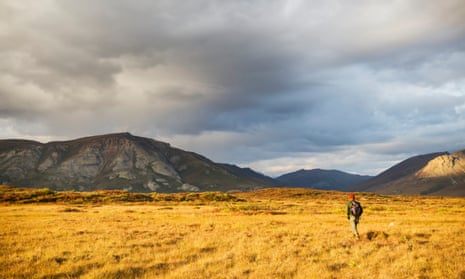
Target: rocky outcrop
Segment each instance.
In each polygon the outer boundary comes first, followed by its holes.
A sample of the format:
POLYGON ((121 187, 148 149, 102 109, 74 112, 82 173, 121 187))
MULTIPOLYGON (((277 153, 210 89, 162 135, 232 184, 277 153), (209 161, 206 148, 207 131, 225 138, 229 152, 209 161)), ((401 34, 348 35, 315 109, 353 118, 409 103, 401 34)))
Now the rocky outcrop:
POLYGON ((123 189, 133 191, 149 191, 166 192, 216 190, 225 191, 239 188, 244 190, 269 186, 267 179, 264 175, 262 180, 244 175, 233 174, 219 164, 215 163, 200 155, 171 147, 169 144, 146 138, 134 136, 128 133, 123 133, 89 137, 70 141, 42 143, 32 141, 14 140, 6 140, 0 141, 0 182, 19 186, 44 187, 60 190, 70 190, 123 189))
POLYGON ((451 177, 456 176, 461 176, 465 175, 465 151, 461 151, 453 154, 448 154, 437 157, 432 160, 422 169, 415 174, 421 178, 426 178, 443 177, 447 176, 451 177))

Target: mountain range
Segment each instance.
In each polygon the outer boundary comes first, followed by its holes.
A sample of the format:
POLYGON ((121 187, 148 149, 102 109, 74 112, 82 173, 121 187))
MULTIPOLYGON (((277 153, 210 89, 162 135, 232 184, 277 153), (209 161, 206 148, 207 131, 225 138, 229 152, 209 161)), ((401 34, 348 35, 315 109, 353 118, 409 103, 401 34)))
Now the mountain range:
POLYGON ((434 153, 409 158, 374 177, 350 174, 336 170, 301 170, 273 178, 264 175, 249 168, 242 168, 231 164, 215 163, 202 155, 172 147, 169 143, 162 142, 126 133, 118 133, 80 138, 73 140, 42 143, 36 141, 16 139, 0 140, 0 183, 25 187, 47 187, 54 190, 67 190, 88 191, 102 189, 117 189, 146 192, 225 191, 244 191, 268 187, 304 187, 329 190, 369 192, 384 194, 409 194, 465 196, 465 150, 450 154, 446 152, 434 153))

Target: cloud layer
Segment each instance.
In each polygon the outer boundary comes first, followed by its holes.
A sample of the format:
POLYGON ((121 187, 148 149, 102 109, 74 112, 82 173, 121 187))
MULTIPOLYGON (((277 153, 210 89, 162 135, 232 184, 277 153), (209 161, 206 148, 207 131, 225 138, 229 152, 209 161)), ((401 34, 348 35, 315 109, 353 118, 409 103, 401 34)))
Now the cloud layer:
POLYGON ((365 174, 374 174, 410 155, 465 148, 465 39, 465 4, 461 1, 298 1, 121 1, 20 1, 6 0, 0 5, 0 138, 24 137, 42 140, 63 139, 110 132, 125 131, 167 141, 176 146, 198 152, 216 161, 229 162, 252 167, 267 174, 275 175, 301 168, 334 168, 365 174))

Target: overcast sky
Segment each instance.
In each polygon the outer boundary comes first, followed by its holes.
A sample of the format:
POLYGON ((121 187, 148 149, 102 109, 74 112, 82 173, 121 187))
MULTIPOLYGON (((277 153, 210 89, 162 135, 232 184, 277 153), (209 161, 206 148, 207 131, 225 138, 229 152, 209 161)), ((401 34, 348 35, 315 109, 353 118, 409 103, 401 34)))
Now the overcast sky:
POLYGON ((356 0, 275 1, 151 0, 132 1, 112 0, 2 0, 0 4, 0 138, 26 138, 41 141, 72 139, 85 136, 127 131, 133 134, 165 141, 178 148, 199 153, 217 162, 232 163, 274 176, 300 169, 337 169, 353 173, 374 175, 411 156, 433 152, 465 150, 465 0, 372 1, 356 0))

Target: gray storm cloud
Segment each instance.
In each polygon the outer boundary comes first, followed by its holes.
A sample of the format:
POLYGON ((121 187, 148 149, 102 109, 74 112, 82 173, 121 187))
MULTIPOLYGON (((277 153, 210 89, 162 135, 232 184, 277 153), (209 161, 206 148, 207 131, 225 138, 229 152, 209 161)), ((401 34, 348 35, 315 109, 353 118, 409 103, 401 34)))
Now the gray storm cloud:
POLYGON ((274 174, 293 168, 331 167, 372 174, 403 156, 465 147, 460 138, 465 131, 465 4, 461 1, 317 1, 1 1, 0 13, 0 136, 46 139, 59 139, 126 130, 137 134, 166 140, 177 146, 201 153, 215 160, 256 167, 265 173, 274 174))

